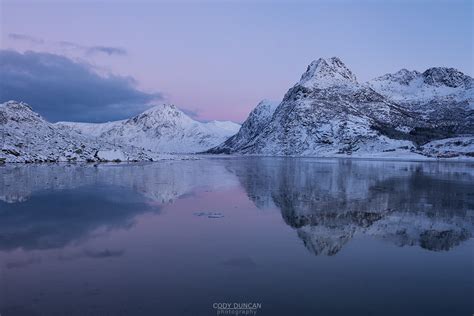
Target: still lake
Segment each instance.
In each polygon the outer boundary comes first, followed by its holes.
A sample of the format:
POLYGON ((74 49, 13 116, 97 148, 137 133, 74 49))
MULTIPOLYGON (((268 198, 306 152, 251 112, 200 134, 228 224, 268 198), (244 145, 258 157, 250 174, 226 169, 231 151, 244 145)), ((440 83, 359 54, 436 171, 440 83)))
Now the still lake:
POLYGON ((206 158, 198 160, 167 161, 141 164, 13 165, 0 166, 0 312, 1 316, 20 315, 218 315, 217 303, 256 303, 256 309, 235 311, 257 312, 252 315, 472 315, 474 291, 474 164, 450 162, 408 162, 337 159, 283 158, 206 158))

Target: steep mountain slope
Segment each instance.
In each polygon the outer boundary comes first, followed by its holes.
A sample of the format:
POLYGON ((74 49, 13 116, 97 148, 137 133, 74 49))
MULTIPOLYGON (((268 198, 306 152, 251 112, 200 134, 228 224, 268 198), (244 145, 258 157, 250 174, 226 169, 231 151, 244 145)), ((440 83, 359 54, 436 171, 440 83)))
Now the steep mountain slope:
POLYGON ((128 120, 98 124, 63 122, 57 124, 75 130, 83 134, 97 138, 104 139, 115 144, 127 144, 157 152, 176 153, 190 153, 203 151, 223 142, 229 137, 238 132, 240 125, 229 121, 225 122, 215 121, 204 123, 193 120, 173 105, 169 104, 163 104, 154 107, 128 120))
POLYGON ((428 69, 422 73, 415 71, 410 71, 403 69, 393 74, 387 74, 370 81, 366 84, 385 97, 405 107, 409 110, 419 115, 421 119, 428 121, 435 125, 439 131, 443 131, 448 136, 459 134, 474 134, 474 79, 453 68, 435 67, 428 69))
POLYGON ((264 128, 260 127, 261 131, 254 131, 258 136, 240 141, 237 147, 216 148, 213 152, 235 152, 247 154, 285 155, 318 155, 322 156, 356 152, 370 152, 388 150, 394 150, 399 147, 406 147, 412 145, 409 132, 419 124, 411 115, 370 88, 357 82, 355 75, 345 66, 339 58, 334 57, 326 60, 321 58, 312 62, 308 67, 298 83, 289 90, 271 118, 264 128))
POLYGON ((221 152, 229 153, 233 151, 241 149, 251 140, 260 134, 271 119, 274 112, 279 103, 268 100, 262 100, 252 111, 247 119, 243 124, 237 134, 236 134, 228 139, 222 144, 208 151, 211 153, 223 153, 221 152))
POLYGON ((359 156, 402 155, 415 156, 419 154, 432 157, 474 156, 474 148, 472 138, 474 133, 473 96, 473 79, 452 68, 431 68, 423 73, 402 70, 398 73, 383 76, 368 83, 360 84, 354 75, 338 57, 319 59, 312 62, 296 84, 288 91, 271 116, 260 124, 253 124, 255 114, 252 112, 239 133, 224 143, 210 150, 209 153, 230 153, 272 155, 327 156, 350 155, 359 156))
POLYGON ((27 104, 14 101, 10 101, 0 105, 0 160, 8 162, 34 162, 77 161, 148 160, 152 158, 151 154, 130 146, 116 146, 101 140, 95 140, 80 134, 70 129, 47 122, 38 114, 33 111, 27 104))

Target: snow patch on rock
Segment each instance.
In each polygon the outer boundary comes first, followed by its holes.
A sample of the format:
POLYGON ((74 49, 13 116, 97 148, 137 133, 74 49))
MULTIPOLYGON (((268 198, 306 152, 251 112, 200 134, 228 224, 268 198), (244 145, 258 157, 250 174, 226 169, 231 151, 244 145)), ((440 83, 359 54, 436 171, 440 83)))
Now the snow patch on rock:
POLYGON ((114 161, 118 162, 125 161, 127 160, 125 155, 121 150, 113 149, 111 150, 99 150, 95 155, 99 160, 104 161, 114 161))

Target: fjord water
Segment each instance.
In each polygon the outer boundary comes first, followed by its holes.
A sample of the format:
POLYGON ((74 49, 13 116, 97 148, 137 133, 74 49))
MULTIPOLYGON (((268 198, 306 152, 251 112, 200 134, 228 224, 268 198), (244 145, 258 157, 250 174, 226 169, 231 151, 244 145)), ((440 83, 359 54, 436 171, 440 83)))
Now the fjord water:
POLYGON ((474 165, 467 163, 375 161, 366 160, 290 158, 198 159, 141 164, 5 165, 0 168, 0 315, 217 315, 213 303, 262 303, 255 315, 470 315, 473 311, 474 278, 473 273, 474 165))

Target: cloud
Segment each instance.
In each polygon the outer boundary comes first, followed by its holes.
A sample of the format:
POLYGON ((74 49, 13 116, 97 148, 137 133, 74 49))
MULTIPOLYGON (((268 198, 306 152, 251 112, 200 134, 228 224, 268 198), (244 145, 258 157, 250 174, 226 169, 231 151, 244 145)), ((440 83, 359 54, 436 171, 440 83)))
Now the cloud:
POLYGON ((107 249, 103 250, 86 250, 88 249, 84 250, 84 255, 87 257, 96 259, 105 258, 115 257, 119 257, 123 255, 125 251, 123 249, 115 250, 111 250, 107 249))
POLYGON ((75 49, 80 50, 81 50, 88 54, 92 54, 103 53, 109 55, 109 56, 114 55, 124 56, 127 55, 127 51, 125 49, 117 47, 107 46, 86 46, 78 44, 73 42, 67 41, 61 41, 56 43, 62 47, 75 49))
POLYGON ((6 269, 23 268, 34 264, 41 263, 41 257, 31 257, 26 259, 20 260, 10 261, 6 263, 6 269))
POLYGON ((104 76, 97 74, 92 66, 72 60, 64 56, 54 54, 29 51, 24 53, 8 50, 0 50, 0 102, 15 100, 27 102, 38 112, 47 119, 51 121, 81 121, 100 122, 127 118, 141 112, 149 107, 147 104, 152 101, 162 99, 162 95, 158 93, 148 93, 138 90, 135 86, 135 80, 131 77, 118 76, 111 74, 104 76))
POLYGON ((126 55, 127 53, 125 49, 120 48, 116 47, 100 46, 93 46, 88 48, 88 52, 91 53, 104 53, 108 55, 126 55))
POLYGON ((41 38, 36 37, 24 34, 14 33, 9 33, 8 36, 11 39, 21 41, 28 42, 32 44, 46 44, 49 46, 59 46, 65 48, 74 49, 79 50, 87 54, 93 54, 102 53, 110 56, 113 55, 124 56, 129 53, 123 48, 118 47, 97 45, 98 46, 88 46, 68 41, 61 41, 57 42, 53 41, 47 41, 41 38))
POLYGON ((17 40, 25 41, 36 44, 43 44, 44 42, 44 40, 42 39, 27 35, 23 34, 14 33, 10 33, 8 36, 10 39, 17 40))

